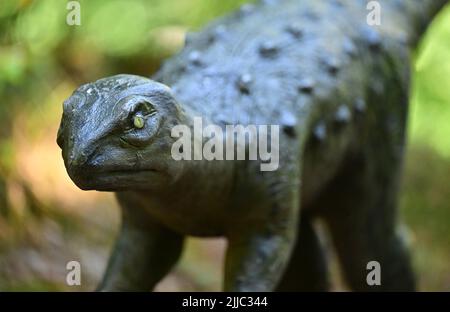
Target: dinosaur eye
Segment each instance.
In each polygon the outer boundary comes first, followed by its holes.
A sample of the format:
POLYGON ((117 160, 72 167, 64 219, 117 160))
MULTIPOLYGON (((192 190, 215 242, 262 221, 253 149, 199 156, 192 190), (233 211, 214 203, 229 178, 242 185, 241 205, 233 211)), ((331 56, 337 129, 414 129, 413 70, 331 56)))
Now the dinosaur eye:
POLYGON ((139 115, 135 115, 133 118, 133 124, 135 128, 140 129, 144 128, 145 124, 145 120, 143 116, 139 115))
POLYGON ((124 129, 128 131, 133 129, 138 130, 144 129, 152 116, 156 115, 157 111, 153 105, 153 104, 146 100, 140 100, 135 103, 132 107, 132 109, 128 111, 128 116, 124 125, 124 129))

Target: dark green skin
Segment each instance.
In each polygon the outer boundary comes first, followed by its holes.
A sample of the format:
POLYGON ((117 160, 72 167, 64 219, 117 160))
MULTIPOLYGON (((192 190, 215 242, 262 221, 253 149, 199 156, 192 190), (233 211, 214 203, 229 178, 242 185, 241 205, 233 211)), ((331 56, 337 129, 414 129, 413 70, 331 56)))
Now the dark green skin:
POLYGON ((131 75, 118 75, 81 86, 64 104, 64 113, 58 139, 69 175, 81 189, 115 192, 122 208, 122 229, 99 291, 150 290, 165 276, 179 258, 185 236, 225 236, 229 243, 226 256, 224 287, 225 291, 328 290, 326 261, 312 221, 319 217, 329 229, 348 284, 353 290, 414 290, 415 284, 408 254, 397 229, 397 195, 403 151, 409 80, 409 51, 434 15, 446 1, 435 0, 381 1, 383 18, 381 27, 369 27, 366 22, 366 1, 316 1, 272 0, 253 6, 248 5, 189 39, 184 50, 166 63, 153 80, 131 75), (174 161, 171 156, 171 127, 180 124, 192 125, 193 116, 202 116, 205 124, 259 124, 280 125, 280 165, 277 171, 261 172, 258 161, 174 161), (382 286, 369 287, 366 282, 367 263, 373 260, 380 262, 382 270, 382 286), (135 114, 144 116, 145 125, 142 130, 132 126, 135 114))

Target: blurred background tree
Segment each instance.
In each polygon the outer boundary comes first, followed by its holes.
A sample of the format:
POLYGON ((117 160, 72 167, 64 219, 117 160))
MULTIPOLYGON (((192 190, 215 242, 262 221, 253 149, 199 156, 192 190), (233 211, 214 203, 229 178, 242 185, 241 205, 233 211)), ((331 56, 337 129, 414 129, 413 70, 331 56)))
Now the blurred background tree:
MULTIPOLYGON (((0 290, 91 290, 101 276, 118 224, 118 211, 112 195, 79 191, 67 177, 55 139, 64 100, 80 84, 118 73, 129 73, 149 76, 157 70, 164 59, 175 53, 182 47, 186 32, 198 30, 210 20, 238 7, 246 1, 242 0, 108 0, 81 0, 81 26, 66 25, 67 1, 55 0, 0 0, 0 290), (71 260, 81 261, 83 273, 82 286, 71 288, 65 285, 65 264, 71 260)), ((414 258, 422 290, 450 290, 450 152, 450 8, 446 9, 436 20, 415 54, 415 67, 409 123, 409 141, 401 201, 402 213, 410 229, 409 236, 414 247, 414 258)), ((217 290, 220 286, 224 242, 220 240, 201 240, 191 239, 183 259, 175 271, 159 286, 159 290, 217 290)), ((346 289, 338 280, 336 289, 346 289)))

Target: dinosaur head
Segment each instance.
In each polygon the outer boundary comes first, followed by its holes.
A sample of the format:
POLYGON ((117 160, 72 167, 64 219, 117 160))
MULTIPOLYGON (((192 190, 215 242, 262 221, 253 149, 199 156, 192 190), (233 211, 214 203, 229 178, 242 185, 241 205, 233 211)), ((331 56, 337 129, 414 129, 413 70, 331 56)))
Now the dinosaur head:
POLYGON ((128 75, 117 75, 86 84, 77 89, 64 103, 63 114, 57 141, 62 150, 63 159, 69 175, 76 185, 84 190, 115 191, 152 189, 166 186, 174 180, 179 170, 180 162, 174 162, 171 157, 171 148, 173 141, 170 134, 173 126, 180 123, 181 110, 168 87, 143 77, 128 75))

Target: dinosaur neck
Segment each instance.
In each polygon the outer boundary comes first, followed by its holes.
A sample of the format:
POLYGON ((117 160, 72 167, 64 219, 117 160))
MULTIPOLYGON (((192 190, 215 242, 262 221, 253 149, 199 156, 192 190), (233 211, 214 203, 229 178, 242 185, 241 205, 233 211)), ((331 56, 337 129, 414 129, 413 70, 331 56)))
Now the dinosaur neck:
POLYGON ((174 196, 167 196, 174 192, 183 193, 180 197, 187 201, 194 200, 198 200, 203 196, 208 197, 207 201, 212 199, 210 197, 216 194, 227 192, 233 178, 234 166, 234 162, 219 159, 217 160, 212 159, 206 152, 210 150, 207 145, 212 143, 205 132, 205 128, 212 125, 209 118, 203 116, 192 108, 180 105, 179 114, 179 124, 171 129, 172 143, 170 165, 174 178, 172 184, 164 190, 158 190, 158 194, 152 194, 158 196, 176 199, 174 196))

